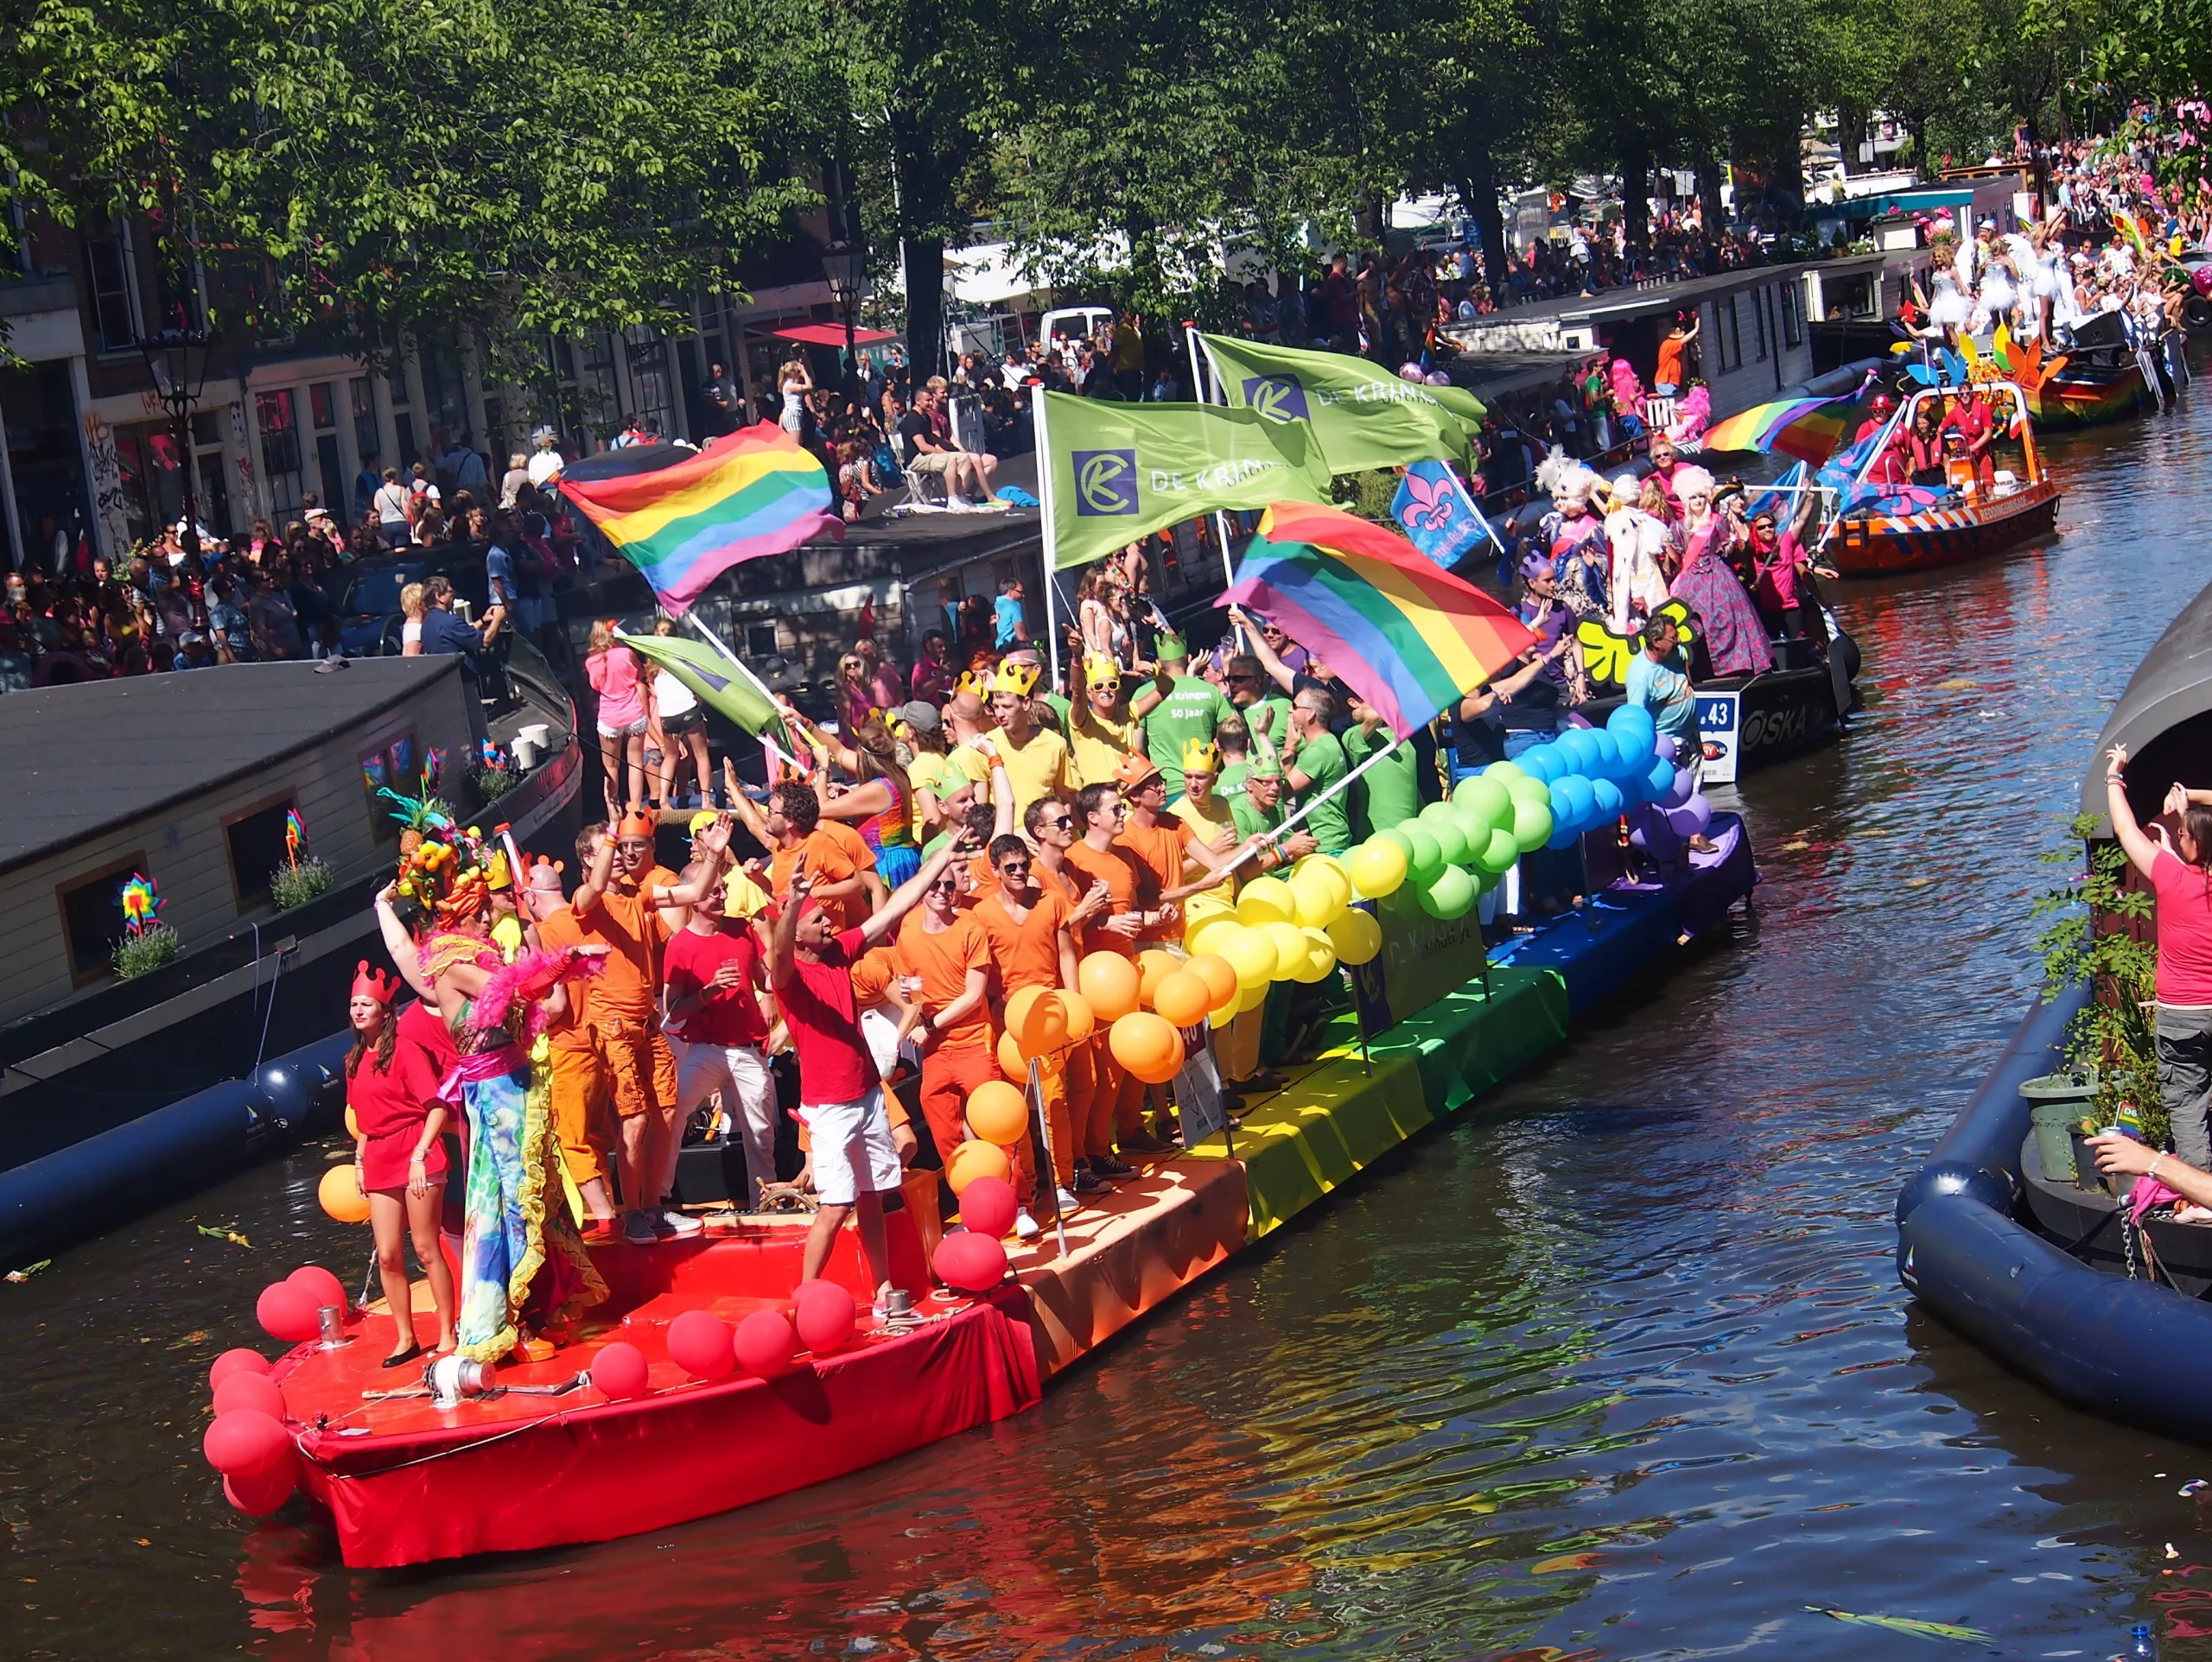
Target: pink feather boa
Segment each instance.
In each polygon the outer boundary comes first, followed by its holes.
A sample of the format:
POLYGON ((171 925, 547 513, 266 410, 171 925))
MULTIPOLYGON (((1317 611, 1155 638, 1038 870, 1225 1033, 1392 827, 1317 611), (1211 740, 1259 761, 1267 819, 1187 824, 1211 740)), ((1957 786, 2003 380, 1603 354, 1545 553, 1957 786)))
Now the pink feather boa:
POLYGON ((513 1005, 519 1000, 528 1006, 524 1043, 533 1041, 548 1024, 543 996, 563 980, 592 977, 604 971, 604 957, 580 957, 573 948, 531 950, 493 972, 474 1003, 474 1018, 480 1026, 504 1024, 513 1005))

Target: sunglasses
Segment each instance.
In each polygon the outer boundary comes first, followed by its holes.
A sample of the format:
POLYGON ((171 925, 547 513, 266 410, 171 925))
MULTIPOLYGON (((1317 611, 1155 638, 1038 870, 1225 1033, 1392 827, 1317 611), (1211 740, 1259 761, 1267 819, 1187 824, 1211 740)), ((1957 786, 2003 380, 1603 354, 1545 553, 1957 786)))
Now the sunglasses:
POLYGON ((1001 862, 999 868, 1001 873, 1009 876, 1027 873, 1031 868, 1031 862, 1027 860, 1009 860, 1001 862))
POLYGON ((618 849, 626 853, 635 853, 650 852, 655 845, 648 840, 624 839, 618 841, 618 849))
POLYGON ((1073 815, 1064 813, 1055 816, 1040 816, 1039 823, 1041 829, 1058 829, 1071 828, 1074 822, 1073 815))
POLYGON ((928 892, 938 893, 950 893, 957 891, 959 885, 957 878, 949 878, 932 883, 929 887, 928 892))

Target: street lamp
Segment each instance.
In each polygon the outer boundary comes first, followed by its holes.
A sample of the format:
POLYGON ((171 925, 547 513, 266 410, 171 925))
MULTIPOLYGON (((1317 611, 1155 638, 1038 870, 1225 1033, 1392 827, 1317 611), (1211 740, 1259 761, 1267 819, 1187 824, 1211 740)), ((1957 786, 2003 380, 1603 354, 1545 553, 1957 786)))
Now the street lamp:
POLYGON ((196 487, 189 423, 192 409, 200 399, 208 367, 210 334, 205 330, 173 328, 142 337, 138 343, 160 401, 171 416, 181 475, 182 544, 188 560, 196 563, 200 552, 196 487))
POLYGON ((845 334, 845 369, 850 373, 857 361, 855 356, 856 311, 863 281, 867 251, 860 245, 840 238, 825 247, 822 260, 823 273, 832 297, 843 320, 845 334))

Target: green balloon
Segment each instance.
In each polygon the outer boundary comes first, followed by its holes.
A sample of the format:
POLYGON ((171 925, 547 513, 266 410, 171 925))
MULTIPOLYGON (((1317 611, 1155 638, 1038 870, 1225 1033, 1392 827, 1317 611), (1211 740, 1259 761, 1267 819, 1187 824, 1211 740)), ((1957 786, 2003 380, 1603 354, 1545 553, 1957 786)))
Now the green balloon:
MULTIPOLYGON (((1525 776, 1508 782, 1509 796, 1514 801, 1532 801, 1548 806, 1550 800, 1549 786, 1543 781, 1525 776)), ((1502 823, 1505 818, 1503 815, 1496 816, 1502 823)))
POLYGON ((1548 805, 1523 798, 1516 802, 1511 830, 1511 834, 1520 852, 1526 854, 1543 846, 1553 834, 1554 817, 1548 805))
POLYGON ((1516 864, 1520 856, 1521 850, 1513 833, 1502 828, 1493 832, 1487 847, 1478 853, 1475 863, 1484 872, 1501 876, 1516 864))
POLYGON ((1421 904, 1431 916, 1449 921, 1465 915, 1478 898, 1478 889, 1471 873, 1458 866, 1448 866, 1433 882, 1421 890, 1421 904))
POLYGON ((1416 883, 1425 886, 1433 882, 1445 864, 1437 838, 1427 826, 1413 823, 1402 828, 1410 843, 1408 857, 1410 873, 1416 883))
POLYGON ((1511 798, 1506 781, 1482 776, 1462 781, 1453 792, 1454 807, 1479 812, 1486 821, 1494 825, 1508 816, 1511 798))
POLYGON ((1471 860, 1473 852, 1471 840, 1460 823, 1447 815, 1434 821, 1427 828, 1435 837, 1444 860, 1449 866, 1465 866, 1471 860))
POLYGON ((1482 777, 1508 783, 1514 778, 1529 777, 1518 764, 1510 760, 1501 760, 1485 766, 1482 777))
POLYGON ((1452 816, 1453 804, 1446 800, 1425 804, 1419 812, 1418 818, 1421 821, 1433 825, 1452 816))
POLYGON ((1486 847, 1491 831, 1498 821, 1478 805, 1454 801, 1452 820, 1464 837, 1471 851, 1486 847))
POLYGON ((1414 851, 1414 845, 1404 826, 1378 828, 1374 834, 1377 838, 1395 843, 1407 857, 1410 864, 1414 851))

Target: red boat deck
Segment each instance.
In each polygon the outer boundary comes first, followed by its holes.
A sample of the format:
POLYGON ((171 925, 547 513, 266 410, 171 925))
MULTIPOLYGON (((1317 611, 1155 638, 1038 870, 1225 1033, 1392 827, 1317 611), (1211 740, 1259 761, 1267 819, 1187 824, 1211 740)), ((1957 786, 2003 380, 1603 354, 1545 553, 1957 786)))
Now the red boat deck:
MULTIPOLYGON (((371 1396, 416 1385, 415 1369, 382 1369, 389 1332, 380 1307, 353 1323, 356 1342, 330 1352, 302 1345, 272 1369, 296 1426, 302 1489, 333 1517, 347 1564, 384 1568, 443 1557, 604 1540, 697 1518, 835 1477, 1033 1405, 1044 1381, 1220 1263, 1245 1240, 1247 1200, 1242 1170, 1230 1162, 1174 1161, 1155 1166, 1069 1222, 1065 1258, 1052 1231, 1011 1255, 1014 1278, 984 1300, 931 1292, 923 1252, 936 1227, 920 1207, 890 1218, 893 1279, 913 1294, 919 1326, 895 1335, 874 1328, 832 1356, 805 1356, 782 1379, 698 1381, 666 1355, 665 1328, 683 1310, 703 1308, 733 1323, 758 1308, 789 1308, 809 1220, 748 1221, 689 1241, 637 1248, 610 1241, 590 1249, 611 1293, 570 1345, 544 1361, 500 1366, 500 1386, 556 1386, 588 1371, 600 1348, 620 1338, 638 1347, 650 1364, 646 1394, 613 1401, 589 1385, 559 1396, 509 1394, 439 1409, 425 1396, 371 1396)), ((865 1298, 855 1235, 848 1227, 834 1253, 829 1276, 865 1298)), ((418 1310, 416 1331, 426 1343, 435 1335, 432 1316, 418 1310)))

